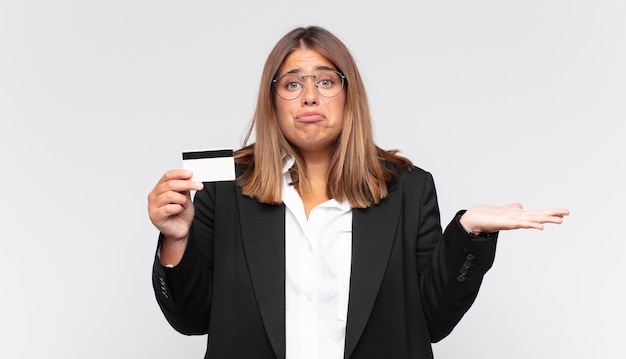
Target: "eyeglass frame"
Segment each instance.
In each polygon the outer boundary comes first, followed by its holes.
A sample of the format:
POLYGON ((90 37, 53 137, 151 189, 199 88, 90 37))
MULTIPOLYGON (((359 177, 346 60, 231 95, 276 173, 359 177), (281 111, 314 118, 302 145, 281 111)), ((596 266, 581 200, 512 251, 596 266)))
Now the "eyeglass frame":
POLYGON ((300 76, 302 80, 302 84, 300 86, 300 92, 295 98, 289 99, 282 97, 278 92, 276 87, 278 80, 285 76, 291 74, 288 72, 278 76, 272 80, 272 84, 275 92, 280 98, 287 101, 291 101, 295 100, 301 96, 304 92, 305 83, 304 79, 307 77, 313 77, 314 83, 314 87, 317 93, 321 96, 325 98, 333 98, 339 95, 343 89, 345 85, 346 81, 346 76, 337 70, 325 69, 320 71, 315 75, 312 74, 300 76), (341 87, 336 95, 330 96, 326 96, 319 92, 319 87, 315 81, 319 75, 326 72, 335 72, 340 76, 341 80, 341 87))

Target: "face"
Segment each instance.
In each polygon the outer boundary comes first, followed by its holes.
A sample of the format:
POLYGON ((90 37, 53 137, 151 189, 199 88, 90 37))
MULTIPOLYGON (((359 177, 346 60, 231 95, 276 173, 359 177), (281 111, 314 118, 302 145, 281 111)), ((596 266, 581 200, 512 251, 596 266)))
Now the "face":
POLYGON ((335 142, 342 131, 345 100, 346 96, 344 87, 339 94, 331 98, 321 96, 314 86, 314 78, 307 75, 315 75, 324 70, 336 70, 335 66, 326 58, 316 51, 308 49, 299 49, 292 52, 285 60, 278 74, 294 73, 300 76, 309 76, 304 78, 304 88, 302 94, 294 100, 285 100, 275 94, 276 112, 280 129, 289 142, 299 149, 303 154, 313 152, 323 153, 332 151, 335 142))

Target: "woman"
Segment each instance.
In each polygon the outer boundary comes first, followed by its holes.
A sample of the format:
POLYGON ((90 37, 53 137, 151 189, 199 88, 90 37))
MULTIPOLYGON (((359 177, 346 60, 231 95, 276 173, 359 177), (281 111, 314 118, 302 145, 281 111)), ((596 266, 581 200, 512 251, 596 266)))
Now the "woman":
POLYGON ((458 213, 442 234, 434 184, 431 175, 395 153, 378 148, 373 141, 369 109, 363 84, 351 54, 340 40, 320 27, 293 29, 277 43, 265 63, 256 111, 246 141, 255 133, 255 142, 235 152, 237 178, 236 182, 194 183, 188 170, 168 170, 149 195, 149 218, 161 233, 152 276, 157 300, 166 318, 176 330, 186 334, 208 334, 207 358, 432 358, 431 344, 447 336, 475 300, 483 276, 492 265, 498 230, 525 228, 542 229, 545 223, 561 223, 568 210, 524 211, 519 203, 504 207, 477 206, 458 213), (189 193, 198 190, 193 204, 189 193))

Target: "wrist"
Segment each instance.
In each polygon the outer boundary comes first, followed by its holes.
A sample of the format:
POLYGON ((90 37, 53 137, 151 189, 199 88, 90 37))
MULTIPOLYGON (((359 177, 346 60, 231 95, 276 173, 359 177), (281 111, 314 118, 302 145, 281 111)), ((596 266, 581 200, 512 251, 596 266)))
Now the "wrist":
POLYGON ((481 234, 481 231, 474 226, 465 214, 468 211, 463 211, 458 214, 458 220, 461 226, 466 232, 470 234, 477 235, 481 234))
POLYGON ((181 261, 187 246, 188 236, 180 239, 171 239, 162 235, 160 243, 159 252, 159 260, 162 265, 168 267, 174 267, 181 261))
POLYGON ((486 232, 480 229, 472 223, 465 214, 468 211, 463 210, 458 212, 457 216, 457 220, 462 229, 468 234, 475 237, 483 239, 487 239, 491 238, 495 233, 490 232, 486 232))

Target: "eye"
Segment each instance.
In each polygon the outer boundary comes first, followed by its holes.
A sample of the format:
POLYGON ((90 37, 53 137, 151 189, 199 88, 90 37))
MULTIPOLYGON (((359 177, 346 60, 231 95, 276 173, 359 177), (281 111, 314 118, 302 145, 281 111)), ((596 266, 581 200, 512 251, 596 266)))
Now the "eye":
POLYGON ((300 86, 301 85, 297 82, 290 82, 285 84, 285 88, 291 90, 297 90, 300 86))
POLYGON ((338 83, 340 82, 340 80, 339 75, 333 72, 326 72, 317 76, 317 84, 319 87, 326 88, 330 88, 334 86, 338 83))
POLYGON ((333 85, 333 82, 331 80, 327 79, 323 79, 318 82, 318 85, 324 87, 329 87, 333 85))
POLYGON ((289 75, 285 75, 279 79, 277 84, 279 88, 283 89, 287 91, 296 91, 302 88, 302 79, 296 76, 289 75))

